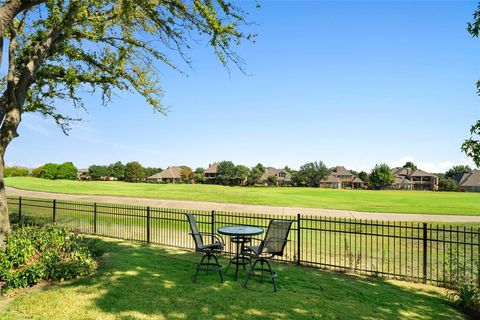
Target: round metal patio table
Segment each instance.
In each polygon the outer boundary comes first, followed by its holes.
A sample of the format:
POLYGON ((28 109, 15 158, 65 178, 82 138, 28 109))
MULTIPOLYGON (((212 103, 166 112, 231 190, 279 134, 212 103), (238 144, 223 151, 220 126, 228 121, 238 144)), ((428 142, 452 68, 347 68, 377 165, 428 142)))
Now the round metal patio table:
POLYGON ((221 227, 217 230, 219 234, 225 235, 231 237, 231 242, 236 244, 236 252, 234 257, 230 259, 228 266, 225 272, 227 272, 231 264, 235 264, 235 280, 237 280, 238 274, 239 265, 242 265, 245 270, 245 265, 250 264, 250 259, 243 254, 243 250, 245 243, 249 243, 251 241, 251 237, 257 235, 261 234, 264 232, 263 228, 243 225, 236 225, 232 226, 221 227))

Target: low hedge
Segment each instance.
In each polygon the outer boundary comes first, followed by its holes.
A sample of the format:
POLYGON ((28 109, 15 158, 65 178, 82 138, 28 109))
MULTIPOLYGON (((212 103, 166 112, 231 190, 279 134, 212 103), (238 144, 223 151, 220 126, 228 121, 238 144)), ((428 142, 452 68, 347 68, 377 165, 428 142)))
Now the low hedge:
POLYGON ((0 249, 0 293, 3 294, 13 289, 31 286, 43 280, 66 280, 93 273, 97 267, 97 259, 100 254, 95 240, 85 238, 70 232, 67 228, 50 225, 43 226, 22 226, 11 232, 8 236, 4 247, 0 249))

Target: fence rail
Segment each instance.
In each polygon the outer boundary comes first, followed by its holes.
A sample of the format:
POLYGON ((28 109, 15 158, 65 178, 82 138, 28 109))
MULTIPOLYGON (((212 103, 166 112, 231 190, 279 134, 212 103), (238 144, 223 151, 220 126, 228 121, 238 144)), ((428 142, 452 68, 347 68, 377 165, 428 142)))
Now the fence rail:
MULTIPOLYGON (((295 216, 229 212, 173 209, 117 204, 111 204, 18 197, 7 197, 10 213, 22 218, 47 221, 65 225, 82 233, 153 243, 185 248, 193 248, 193 242, 188 234, 189 228, 185 213, 195 213, 200 231, 215 232, 219 227, 238 224, 267 227, 271 218, 290 219, 294 221, 284 256, 277 260, 306 265, 387 277, 399 278, 443 286, 448 286, 463 278, 473 280, 480 284, 480 229, 471 227, 405 222, 390 222, 319 217, 299 214, 295 216)), ((226 251, 231 253, 234 249, 227 240, 226 251)))

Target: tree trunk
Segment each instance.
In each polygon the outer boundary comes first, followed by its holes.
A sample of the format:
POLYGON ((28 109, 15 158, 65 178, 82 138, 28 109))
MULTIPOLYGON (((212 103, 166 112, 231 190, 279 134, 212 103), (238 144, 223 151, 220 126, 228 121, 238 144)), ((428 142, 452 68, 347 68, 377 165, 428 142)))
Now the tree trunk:
POLYGON ((4 245, 4 241, 7 235, 10 231, 9 215, 5 188, 4 179, 4 152, 0 152, 0 247, 4 245))

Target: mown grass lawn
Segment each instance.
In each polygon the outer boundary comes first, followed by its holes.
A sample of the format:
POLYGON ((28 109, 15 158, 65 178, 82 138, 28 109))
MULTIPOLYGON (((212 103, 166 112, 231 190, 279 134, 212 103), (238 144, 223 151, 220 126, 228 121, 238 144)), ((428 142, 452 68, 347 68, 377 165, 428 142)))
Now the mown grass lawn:
POLYGON ((440 214, 480 215, 480 193, 437 192, 423 191, 385 191, 363 190, 340 190, 309 188, 283 187, 230 187, 214 185, 170 184, 129 183, 121 182, 83 181, 47 180, 37 178, 23 177, 5 178, 7 186, 30 190, 92 195, 105 195, 183 200, 224 202, 246 204, 334 209, 373 212, 440 214))
POLYGON ((21 293, 0 309, 0 318, 5 320, 22 319, 211 319, 466 319, 463 315, 452 307, 444 297, 444 289, 397 281, 387 281, 318 270, 290 265, 274 264, 279 274, 280 291, 275 295, 269 282, 252 281, 248 289, 242 289, 240 280, 235 282, 230 272, 223 285, 219 283, 218 274, 201 274, 194 285, 191 281, 194 265, 200 259, 200 255, 186 251, 157 246, 110 240, 102 240, 102 245, 110 251, 103 256, 98 272, 90 277, 48 286, 38 291, 21 293))

